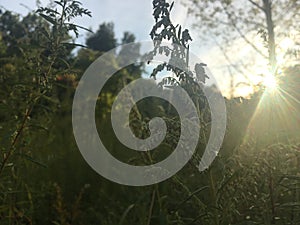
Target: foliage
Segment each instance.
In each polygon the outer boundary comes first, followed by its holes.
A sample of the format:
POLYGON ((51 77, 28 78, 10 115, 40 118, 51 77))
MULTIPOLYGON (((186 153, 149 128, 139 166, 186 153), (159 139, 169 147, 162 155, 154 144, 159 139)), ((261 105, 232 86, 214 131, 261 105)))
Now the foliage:
MULTIPOLYGON (((300 219, 299 170, 300 157, 299 132, 299 113, 299 93, 292 99, 287 95, 282 96, 288 100, 288 114, 279 114, 287 105, 274 99, 275 107, 268 108, 271 104, 261 103, 267 94, 262 90, 248 99, 238 98, 226 99, 228 114, 228 127, 223 145, 219 155, 209 169, 200 174, 196 166, 206 145, 210 126, 209 108, 201 89, 215 90, 205 84, 207 77, 205 64, 198 63, 196 68, 188 68, 190 38, 189 31, 171 22, 170 17, 173 5, 161 0, 153 0, 155 24, 151 32, 155 48, 151 55, 164 54, 180 58, 184 71, 164 63, 153 70, 152 77, 156 76, 160 71, 167 70, 175 75, 162 80, 160 86, 171 89, 173 85, 179 85, 186 89, 198 107, 202 132, 194 159, 172 178, 159 184, 147 187, 129 187, 116 184, 102 178, 87 165, 77 149, 72 132, 71 112, 73 95, 79 79, 85 70, 95 59, 108 50, 106 41, 79 50, 75 55, 70 52, 77 46, 71 42, 71 32, 79 32, 80 27, 71 23, 73 17, 91 13, 77 1, 60 0, 54 2, 56 7, 40 8, 37 13, 21 17, 9 11, 0 14, 0 149, 1 172, 0 177, 0 225, 47 224, 68 225, 155 224, 180 224, 235 225, 264 224, 288 225, 298 224, 300 219), (174 48, 166 48, 161 41, 169 41, 174 48), (283 137, 279 135, 279 129, 283 133, 283 137)), ((149 98, 137 103, 131 113, 131 127, 136 136, 142 138, 149 136, 148 123, 154 116, 165 117, 169 131, 162 145, 152 152, 141 154, 126 148, 117 140, 111 127, 110 114, 111 106, 116 96, 122 88, 133 80, 141 77, 144 69, 143 65, 135 64, 118 71, 108 82, 99 96, 96 108, 96 121, 100 137, 113 156, 132 165, 143 165, 162 160, 167 157, 177 144, 180 127, 176 110, 168 103, 159 99, 149 98)), ((300 75, 298 65, 284 69, 285 76, 280 82, 280 87, 290 93, 297 93, 300 75)), ((135 36, 126 31, 119 44, 135 42, 135 36)), ((132 49, 120 47, 119 58, 126 51, 139 55, 139 45, 132 49)), ((108 43, 114 48, 118 44, 111 26, 108 43)), ((145 79, 141 90, 154 87, 157 83, 145 79)), ((116 60, 112 61, 108 64, 117 66, 116 60)))
POLYGON ((100 25, 99 28, 96 33, 92 35, 88 38, 86 42, 87 46, 93 50, 96 50, 104 52, 108 51, 116 47, 117 42, 115 38, 114 29, 114 24, 112 23, 104 23, 100 25))
MULTIPOLYGON (((174 1, 171 5, 163 0, 154 0, 153 4, 155 23, 151 32, 150 31, 150 35, 154 43, 154 50, 149 54, 153 57, 158 54, 165 54, 166 56, 170 56, 170 60, 171 64, 167 64, 165 63, 158 66, 153 70, 152 77, 156 78, 156 74, 166 68, 167 70, 172 72, 177 77, 179 82, 183 81, 188 84, 193 83, 194 85, 197 84, 193 75, 192 71, 189 70, 189 43, 192 39, 187 28, 182 32, 182 27, 179 25, 174 26, 170 19, 170 14, 174 4, 174 1), (161 41, 166 40, 172 40, 173 49, 171 49, 167 46, 161 46, 161 41), (184 68, 183 70, 179 69, 172 65, 172 63, 180 66, 180 68, 184 68)), ((207 65, 202 63, 195 65, 195 69, 197 77, 200 82, 205 83, 205 78, 208 78, 203 67, 207 65)), ((170 81, 176 83, 174 79, 166 78, 170 81)))
MULTIPOLYGON (((10 12, 4 12, 1 16, 1 26, 4 45, 8 48, 1 57, 1 63, 5 69, 1 71, 1 100, 3 104, 1 108, 1 157, 0 176, 3 186, 1 186, 1 202, 3 206, 1 210, 4 214, 0 216, 3 223, 12 224, 16 224, 26 220, 30 221, 27 215, 33 212, 30 206, 25 212, 23 209, 19 210, 20 204, 31 206, 31 191, 21 177, 21 172, 26 166, 26 160, 39 165, 44 165, 32 157, 35 151, 42 146, 37 145, 38 135, 42 132, 48 132, 51 121, 49 113, 53 112, 57 106, 57 101, 53 96, 53 88, 57 73, 65 73, 69 66, 66 55, 70 52, 70 44, 66 42, 69 38, 68 31, 77 31, 77 25, 67 23, 71 19, 84 14, 90 15, 89 11, 81 8, 79 2, 63 0, 54 2, 61 10, 46 8, 40 8, 37 12, 41 16, 33 15, 29 15, 20 22, 18 16, 14 15, 10 12), (28 195, 24 203, 18 199, 23 198, 28 195), (17 190, 22 187, 24 191, 17 190), (43 22, 44 18, 48 23, 43 22)), ((47 141, 51 141, 51 136, 47 141)))
MULTIPOLYGON (((261 0, 257 1, 247 0, 240 1, 232 0, 227 1, 215 0, 190 0, 188 6, 190 11, 195 18, 194 26, 200 33, 199 37, 206 40, 207 42, 216 44, 220 49, 226 60, 225 66, 229 68, 230 75, 232 80, 237 76, 244 76, 245 83, 254 89, 257 84, 253 78, 252 74, 266 76, 268 74, 257 74, 257 67, 252 65, 260 60, 266 61, 265 70, 276 76, 280 76, 280 72, 284 69, 285 65, 282 65, 282 61, 290 65, 297 57, 293 57, 291 53, 298 52, 295 46, 290 49, 281 48, 279 43, 287 38, 297 40, 298 33, 299 19, 298 14, 300 6, 298 1, 290 0, 261 0), (232 58, 236 52, 238 53, 240 45, 247 45, 249 49, 248 53, 235 62, 232 58)), ((236 83, 231 88, 237 87, 240 83, 236 83)))

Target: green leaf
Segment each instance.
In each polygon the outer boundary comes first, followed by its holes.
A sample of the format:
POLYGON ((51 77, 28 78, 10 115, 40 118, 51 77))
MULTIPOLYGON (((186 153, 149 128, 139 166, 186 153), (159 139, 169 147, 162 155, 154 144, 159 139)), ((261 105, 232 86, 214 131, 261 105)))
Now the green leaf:
POLYGON ((87 46, 75 43, 61 43, 64 45, 76 47, 78 47, 89 48, 87 46))
POLYGON ((178 39, 181 39, 181 26, 179 26, 178 35, 178 39))
POLYGON ((59 101, 56 99, 54 99, 50 97, 43 95, 41 97, 47 100, 52 103, 57 104, 59 104, 59 101))
POLYGON ((63 7, 63 3, 62 3, 58 1, 54 1, 55 3, 63 7))
POLYGON ((56 21, 52 18, 51 17, 41 13, 39 15, 49 22, 54 25, 57 25, 57 21, 56 21))
POLYGON ((129 206, 128 207, 124 212, 119 223, 119 225, 122 225, 124 223, 125 219, 126 218, 128 214, 135 205, 136 204, 133 204, 129 206))
POLYGON ((40 32, 49 40, 51 40, 50 35, 46 29, 45 28, 41 28, 43 29, 40 29, 40 32))
POLYGON ((284 203, 279 206, 280 208, 289 207, 300 207, 300 202, 287 202, 289 203, 284 203))
POLYGON ((61 60, 69 69, 71 67, 69 63, 64 59, 63 58, 59 58, 60 62, 61 60))
POLYGON ((180 209, 180 207, 195 195, 203 191, 204 190, 205 190, 210 187, 206 186, 203 186, 205 187, 201 187, 197 189, 197 190, 192 193, 184 200, 176 207, 175 212, 179 210, 177 209, 180 209))
POLYGON ((94 33, 93 31, 87 28, 83 27, 82 26, 70 23, 65 23, 66 25, 70 25, 84 30, 89 32, 94 33))
POLYGON ((171 4, 169 11, 171 12, 172 9, 174 5, 174 0, 171 4))
POLYGON ((25 154, 17 154, 20 156, 26 159, 26 160, 30 160, 29 161, 34 163, 45 168, 47 168, 49 167, 45 164, 38 161, 34 159, 30 156, 25 154))

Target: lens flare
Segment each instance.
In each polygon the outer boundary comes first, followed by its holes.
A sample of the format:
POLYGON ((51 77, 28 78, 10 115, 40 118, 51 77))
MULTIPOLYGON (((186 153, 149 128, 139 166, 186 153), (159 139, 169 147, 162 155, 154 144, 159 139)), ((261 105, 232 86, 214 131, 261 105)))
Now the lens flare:
POLYGON ((276 90, 277 90, 278 86, 278 82, 275 76, 271 74, 267 74, 263 79, 263 84, 266 88, 267 91, 271 91, 272 92, 276 90))

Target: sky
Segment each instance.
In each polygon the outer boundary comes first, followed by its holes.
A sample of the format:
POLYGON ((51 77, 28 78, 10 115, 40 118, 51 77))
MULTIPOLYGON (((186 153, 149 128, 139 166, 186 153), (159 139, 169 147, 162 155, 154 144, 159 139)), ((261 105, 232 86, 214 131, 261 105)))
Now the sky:
MULTIPOLYGON (((92 13, 92 17, 82 17, 75 20, 74 22, 79 25, 90 28, 94 31, 96 31, 101 23, 106 22, 114 22, 116 37, 120 40, 122 37, 124 31, 129 31, 135 34, 137 41, 151 40, 149 34, 154 24, 154 19, 152 15, 152 0, 128 0, 124 1, 116 0, 81 0, 83 7, 89 9, 92 13)), ((188 28, 192 34, 193 40, 193 53, 200 57, 202 60, 201 56, 208 56, 207 52, 210 51, 209 46, 203 45, 198 41, 197 34, 193 30, 187 13, 187 9, 182 2, 184 0, 175 0, 174 6, 172 11, 171 18, 173 23, 182 25, 183 28, 188 28)), ((36 0, 0 0, 0 5, 6 9, 25 15, 29 12, 37 8, 36 5, 36 0)), ((82 31, 77 43, 84 44, 86 33, 82 31)), ((39 0, 44 7, 49 3, 49 0, 39 0)), ((224 79, 220 79, 220 83, 224 82, 224 79)), ((210 68, 210 69, 213 74, 214 69, 210 68)), ((216 50, 211 49, 213 53, 216 50)), ((209 62, 208 57, 205 57, 209 62)))
MULTIPOLYGON (((87 17, 83 17, 75 20, 75 22, 86 27, 91 27, 93 31, 96 31, 101 23, 106 22, 114 22, 116 35, 120 39, 124 31, 129 31, 135 34, 138 41, 146 40, 150 40, 149 34, 154 22, 152 15, 152 0, 126 0, 122 1, 118 0, 81 0, 83 7, 89 9, 92 13, 92 18, 87 17)), ((22 14, 28 13, 29 9, 36 10, 36 0, 0 0, 0 6, 2 6, 6 9, 22 14)), ((174 5, 173 14, 173 22, 185 25, 187 10, 181 3, 181 0, 176 0, 174 5)), ((48 4, 49 0, 39 0, 44 5, 48 4)))
MULTIPOLYGON (((152 0, 81 0, 83 7, 89 9, 92 13, 92 18, 88 17, 83 17, 75 20, 74 22, 79 25, 90 28, 95 32, 101 23, 106 22, 113 22, 115 26, 115 32, 117 39, 121 39, 124 31, 129 31, 135 34, 137 41, 151 40, 149 34, 154 24, 154 20, 152 16, 152 0)), ((181 2, 185 0, 176 0, 172 11, 171 18, 174 24, 180 24, 184 28, 188 28, 193 39, 190 50, 199 57, 201 61, 206 63, 210 72, 216 79, 223 95, 228 96, 230 83, 230 70, 227 62, 219 48, 210 44, 200 41, 198 31, 192 28, 193 21, 193 17, 187 14, 187 9, 181 2)), ((36 0, 0 0, 0 7, 25 15, 30 11, 36 9, 36 0)), ((227 54, 234 64, 239 64, 243 58, 258 55, 241 40, 237 40, 233 45, 237 47, 227 54)), ((256 66, 256 71, 247 71, 249 75, 256 73, 265 72, 267 63, 263 58, 255 58, 256 66)), ((236 94, 245 96, 249 94, 250 89, 243 85, 236 89, 236 94)), ((234 79, 235 84, 241 83, 247 81, 241 76, 235 76, 234 79)), ((82 30, 79 40, 75 41, 84 44, 86 33, 82 30)), ((45 6, 50 0, 39 0, 45 6)), ((254 84, 257 77, 252 76, 254 84)))

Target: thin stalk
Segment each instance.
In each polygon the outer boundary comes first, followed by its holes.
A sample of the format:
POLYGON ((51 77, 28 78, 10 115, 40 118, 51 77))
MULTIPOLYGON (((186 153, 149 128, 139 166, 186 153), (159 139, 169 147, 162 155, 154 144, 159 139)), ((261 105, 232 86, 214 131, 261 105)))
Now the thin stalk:
MULTIPOLYGON (((18 129, 16 134, 12 141, 7 154, 6 153, 0 167, 0 177, 9 159, 12 155, 15 147, 20 138, 22 133, 23 133, 24 129, 26 126, 26 124, 30 117, 30 115, 35 105, 38 101, 45 93, 42 93, 42 94, 34 98, 33 101, 32 105, 28 107, 25 111, 25 114, 22 121, 19 129, 18 129)), ((52 67, 56 60, 56 55, 55 55, 50 64, 45 75, 46 80, 47 82, 47 76, 48 78, 51 73, 52 67)))
POLYGON ((217 199, 215 185, 213 177, 212 170, 209 170, 209 179, 210 183, 211 195, 212 196, 214 211, 213 209, 214 217, 214 221, 216 225, 218 225, 219 224, 217 212, 217 199))
POLYGON ((4 158, 1 164, 0 171, 0 177, 2 173, 4 169, 4 168, 12 154, 14 150, 14 148, 18 141, 26 125, 26 123, 29 118, 30 113, 31 113, 34 106, 33 104, 28 110, 27 108, 23 119, 21 123, 21 125, 12 141, 11 145, 7 154, 5 154, 4 158))
POLYGON ((147 225, 150 225, 153 212, 153 210, 155 199, 155 194, 156 190, 154 188, 152 192, 151 202, 148 215, 147 225))
POLYGON ((271 224, 275 224, 275 207, 274 192, 274 183, 272 173, 270 170, 269 179, 269 188, 270 196, 271 210, 272 216, 271 220, 271 224))

